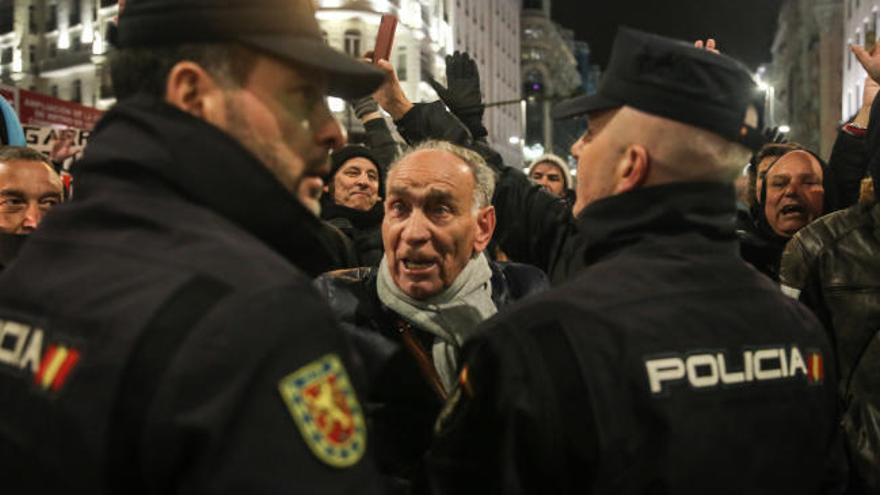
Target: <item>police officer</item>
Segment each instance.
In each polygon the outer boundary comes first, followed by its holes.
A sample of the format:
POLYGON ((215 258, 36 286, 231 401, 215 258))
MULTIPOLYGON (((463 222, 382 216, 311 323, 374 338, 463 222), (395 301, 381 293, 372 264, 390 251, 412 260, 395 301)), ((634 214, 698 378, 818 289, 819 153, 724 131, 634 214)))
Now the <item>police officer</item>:
POLYGON ((614 117, 580 152, 576 215, 586 243, 581 273, 568 284, 538 296, 485 324, 482 335, 467 344, 457 393, 451 398, 437 423, 438 435, 428 459, 429 480, 435 493, 816 493, 835 437, 834 381, 828 344, 818 323, 800 304, 786 300, 775 285, 739 260, 733 222, 735 209, 733 181, 750 155, 743 143, 757 135, 754 116, 747 109, 754 87, 748 72, 732 59, 658 36, 623 29, 618 33, 599 93, 618 102, 614 117))
POLYGON ((131 0, 119 19, 117 50, 111 65, 119 103, 98 123, 85 159, 76 165, 77 199, 48 217, 0 283, 0 482, 7 493, 71 491, 77 493, 314 493, 369 492, 379 488, 367 450, 369 444, 355 388, 359 373, 331 315, 301 270, 320 271, 327 255, 316 234, 319 220, 295 199, 302 178, 326 174, 328 150, 342 144, 343 137, 324 102, 327 93, 350 98, 368 93, 381 83, 383 74, 324 45, 310 0, 248 0, 131 0))

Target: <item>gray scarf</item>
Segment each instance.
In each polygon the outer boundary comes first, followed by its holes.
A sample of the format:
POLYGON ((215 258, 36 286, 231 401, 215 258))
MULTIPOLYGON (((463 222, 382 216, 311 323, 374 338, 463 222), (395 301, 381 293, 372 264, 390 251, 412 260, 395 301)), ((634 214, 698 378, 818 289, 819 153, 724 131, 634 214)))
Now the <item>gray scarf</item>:
POLYGON ((491 279, 492 271, 485 256, 481 253, 469 262, 450 287, 439 294, 423 300, 416 300, 407 296, 393 281, 384 255, 380 264, 377 282, 378 296, 382 303, 420 329, 435 335, 432 353, 434 365, 447 391, 451 392, 457 378, 458 358, 458 350, 477 325, 495 314, 497 309, 492 299, 491 279))

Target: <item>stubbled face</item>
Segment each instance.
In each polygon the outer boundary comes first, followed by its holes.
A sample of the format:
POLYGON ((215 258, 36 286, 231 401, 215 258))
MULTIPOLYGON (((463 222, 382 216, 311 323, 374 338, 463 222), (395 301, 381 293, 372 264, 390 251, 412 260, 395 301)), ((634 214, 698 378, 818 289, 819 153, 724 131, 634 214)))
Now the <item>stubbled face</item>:
POLYGON ((468 166, 455 155, 440 150, 422 150, 405 157, 389 172, 382 234, 386 259, 393 281, 404 293, 415 299, 424 299, 440 293, 452 284, 476 252, 482 252, 488 242, 495 224, 486 222, 486 217, 491 214, 494 221, 494 212, 491 207, 476 209, 474 203, 475 179, 468 166))
POLYGON ((29 234, 35 230, 45 214, 62 200, 63 187, 60 178, 47 164, 35 161, 12 160, 0 164, 0 232, 11 234, 29 234))
POLYGON ((333 177, 333 198, 335 203, 347 207, 364 211, 370 210, 379 200, 379 173, 375 164, 364 157, 356 157, 346 161, 333 177))
POLYGON ((591 138, 578 149, 577 186, 577 199, 573 208, 573 212, 576 217, 587 206, 596 201, 612 195, 617 185, 617 178, 615 174, 615 167, 625 150, 609 133, 601 132, 617 113, 617 109, 602 114, 601 126, 599 131, 591 134, 591 138))
POLYGON ((563 173, 558 166, 548 162, 544 162, 534 165, 531 169, 529 175, 530 179, 535 183, 542 186, 546 190, 553 195, 561 197, 564 193, 565 185, 563 173))
POLYGON ((795 151, 784 155, 769 170, 765 178, 767 191, 764 213, 770 226, 780 236, 791 237, 799 230, 822 215, 824 193, 822 169, 817 159, 810 154, 803 151, 795 151))
POLYGON ((320 73, 308 77, 295 69, 269 56, 257 55, 256 65, 241 88, 223 88, 221 102, 207 102, 206 119, 234 137, 263 163, 290 193, 298 194, 303 177, 319 177, 329 172, 328 154, 331 149, 341 146, 344 142, 340 127, 331 114, 326 103, 326 83, 320 73))

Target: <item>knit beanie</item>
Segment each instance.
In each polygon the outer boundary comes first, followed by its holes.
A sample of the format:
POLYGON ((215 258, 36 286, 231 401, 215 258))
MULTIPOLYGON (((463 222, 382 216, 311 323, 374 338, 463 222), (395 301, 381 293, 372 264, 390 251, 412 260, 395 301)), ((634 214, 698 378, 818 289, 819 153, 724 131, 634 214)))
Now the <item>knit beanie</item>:
POLYGON ((570 170, 565 160, 554 154, 546 154, 539 157, 529 165, 529 172, 531 172, 532 168, 541 163, 549 163, 559 168, 563 176, 563 178, 565 189, 571 189, 572 185, 572 180, 570 170))

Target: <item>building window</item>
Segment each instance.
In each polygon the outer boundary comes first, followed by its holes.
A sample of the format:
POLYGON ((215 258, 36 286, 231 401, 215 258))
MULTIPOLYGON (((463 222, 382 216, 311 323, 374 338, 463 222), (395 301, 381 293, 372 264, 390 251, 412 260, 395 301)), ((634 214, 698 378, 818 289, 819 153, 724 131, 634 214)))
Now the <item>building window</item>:
POLYGON ((361 53, 361 35, 360 31, 354 30, 346 30, 344 36, 344 51, 348 54, 354 57, 359 57, 361 53))
POLYGON ((81 80, 75 80, 72 87, 72 101, 80 103, 82 102, 82 84, 81 80))
POLYGON ((34 5, 30 5, 28 8, 28 28, 30 33, 36 33, 37 31, 36 9, 34 5))
POLYGON ((29 62, 31 65, 35 64, 36 60, 36 56, 37 48, 35 45, 29 45, 28 52, 29 53, 28 58, 29 62))
POLYGON ((13 47, 4 47, 0 53, 0 64, 8 64, 12 63, 13 59, 13 47))
POLYGON ((14 22, 14 7, 13 2, 7 2, 9 1, 0 3, 0 33, 5 33, 15 31, 14 22))
POLYGON ((322 38, 325 44, 329 44, 327 32, 322 30, 322 38))
POLYGON ((51 85, 50 90, 50 95, 53 97, 57 98, 58 96, 58 86, 56 85, 51 85))
POLYGON ((45 31, 53 31, 57 29, 58 25, 58 20, 57 16, 58 12, 58 8, 57 4, 52 4, 48 6, 45 31))
POLYGON ((69 6, 70 4, 69 17, 69 26, 75 26, 81 23, 81 9, 80 0, 71 0, 69 6))
POLYGON ((49 42, 51 43, 48 43, 48 58, 53 58, 57 57, 57 44, 53 42, 49 42))
POLYGON ((398 49, 398 54, 396 68, 398 79, 402 81, 407 81, 407 55, 405 46, 400 46, 398 49))

